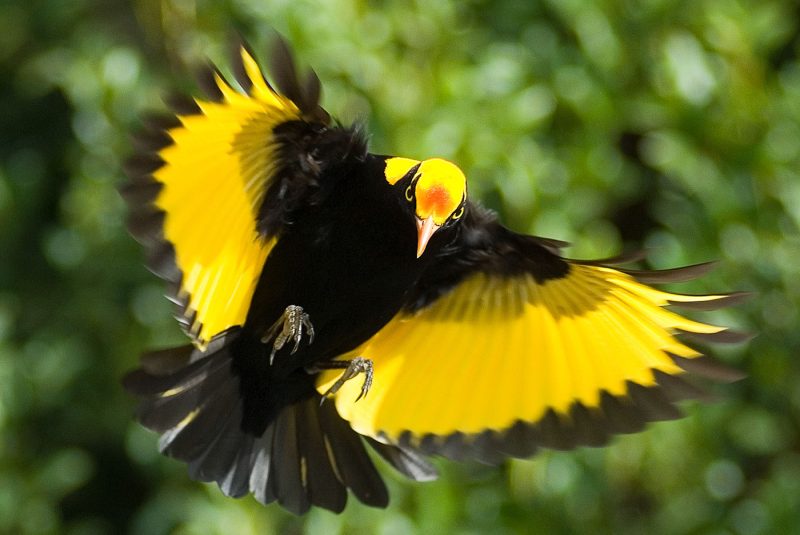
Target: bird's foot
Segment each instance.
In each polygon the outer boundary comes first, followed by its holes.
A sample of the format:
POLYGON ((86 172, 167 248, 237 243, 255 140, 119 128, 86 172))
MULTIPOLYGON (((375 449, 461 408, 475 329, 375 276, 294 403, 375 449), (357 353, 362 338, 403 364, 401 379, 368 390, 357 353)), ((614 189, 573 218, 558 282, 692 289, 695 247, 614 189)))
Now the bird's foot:
POLYGON ((315 333, 308 314, 304 312, 302 307, 295 305, 289 305, 278 320, 270 327, 261 339, 264 344, 274 338, 272 349, 270 356, 270 365, 273 363, 275 355, 290 340, 294 340, 294 345, 291 351, 292 355, 298 350, 304 330, 308 336, 308 344, 313 343, 315 333))
POLYGON ((318 362, 306 369, 310 373, 317 373, 326 369, 344 369, 343 373, 323 395, 323 401, 329 397, 333 396, 348 380, 352 379, 362 372, 365 376, 359 396, 354 400, 357 401, 365 397, 370 389, 373 381, 373 364, 372 360, 361 357, 357 357, 351 360, 345 360, 339 361, 335 360, 318 362))

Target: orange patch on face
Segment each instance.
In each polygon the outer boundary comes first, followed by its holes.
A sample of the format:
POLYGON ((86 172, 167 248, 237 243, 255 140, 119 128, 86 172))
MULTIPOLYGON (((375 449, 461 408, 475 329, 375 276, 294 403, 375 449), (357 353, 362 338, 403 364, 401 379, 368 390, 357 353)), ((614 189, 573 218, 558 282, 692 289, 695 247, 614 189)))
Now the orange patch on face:
POLYGON ((434 185, 428 189, 417 192, 417 212, 424 213, 435 214, 440 216, 445 215, 452 209, 452 202, 451 197, 447 190, 442 185, 434 185))

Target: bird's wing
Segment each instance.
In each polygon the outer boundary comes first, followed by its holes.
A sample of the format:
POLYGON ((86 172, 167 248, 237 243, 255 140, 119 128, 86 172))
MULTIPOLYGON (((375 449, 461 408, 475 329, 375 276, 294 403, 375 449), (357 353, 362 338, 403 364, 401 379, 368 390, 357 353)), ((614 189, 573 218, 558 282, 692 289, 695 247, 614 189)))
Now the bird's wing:
POLYGON ((237 46, 232 70, 239 85, 237 90, 213 67, 205 72, 202 81, 207 97, 203 99, 172 99, 175 116, 155 118, 137 137, 140 153, 129 160, 127 170, 131 180, 120 189, 131 209, 129 227, 133 235, 148 247, 150 268, 173 285, 171 298, 180 306, 180 320, 197 345, 202 348, 212 337, 244 321, 264 262, 276 240, 274 228, 261 228, 265 195, 282 170, 276 128, 291 121, 327 124, 327 114, 319 106, 319 82, 313 72, 305 84, 298 83, 291 54, 281 41, 276 47, 273 72, 280 94, 267 83, 253 56, 245 45, 237 46))
MULTIPOLYGON (((472 205, 471 215, 458 239, 420 281, 405 310, 355 352, 374 361, 374 381, 367 397, 356 402, 362 384, 357 380, 348 381, 335 397, 337 411, 360 433, 391 443, 457 458, 471 457, 493 462, 503 455, 528 456, 539 446, 564 449, 582 445, 602 445, 611 434, 637 431, 648 421, 678 417, 674 401, 702 394, 698 389, 681 378, 687 371, 731 381, 736 373, 709 360, 683 342, 684 335, 722 341, 738 337, 724 328, 688 319, 664 307, 678 306, 706 310, 734 303, 741 295, 682 295, 655 289, 645 283, 687 280, 708 270, 705 265, 654 272, 628 271, 615 267, 616 261, 581 262, 562 259, 553 241, 515 234, 472 205)), ((317 388, 324 393, 337 375, 329 373, 321 377, 317 388)))

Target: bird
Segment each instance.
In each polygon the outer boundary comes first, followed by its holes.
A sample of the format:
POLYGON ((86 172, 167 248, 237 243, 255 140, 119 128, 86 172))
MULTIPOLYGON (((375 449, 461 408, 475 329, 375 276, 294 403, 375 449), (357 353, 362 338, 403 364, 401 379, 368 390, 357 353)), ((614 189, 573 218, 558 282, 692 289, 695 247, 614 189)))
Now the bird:
POLYGON ((279 37, 271 50, 269 70, 262 70, 251 47, 241 40, 234 44, 228 79, 210 63, 198 77, 203 96, 167 98, 171 112, 146 119, 135 138, 136 153, 125 163, 128 179, 119 189, 129 206, 128 229, 145 248, 149 270, 165 280, 188 344, 144 353, 137 368, 123 378, 123 386, 139 400, 135 415, 143 426, 160 434, 159 451, 186 463, 191 479, 216 483, 227 497, 251 495, 264 504, 275 502, 298 516, 315 506, 341 513, 350 494, 368 506, 387 507, 389 496, 374 455, 413 481, 437 478, 433 457, 498 463, 509 457, 528 458, 542 448, 563 450, 607 444, 613 435, 641 431, 648 422, 679 418, 681 400, 707 396, 693 376, 724 382, 740 379, 744 374, 697 351, 692 342, 740 342, 747 334, 685 317, 673 308, 706 311, 737 304, 748 296, 742 292, 694 295, 657 289, 658 284, 688 281, 709 272, 712 262, 655 271, 625 267, 645 258, 640 251, 592 261, 564 257, 565 242, 514 232, 468 194, 466 174, 453 162, 439 157, 415 158, 371 153, 363 126, 340 124, 321 105, 321 82, 313 70, 300 71, 288 44, 279 37))

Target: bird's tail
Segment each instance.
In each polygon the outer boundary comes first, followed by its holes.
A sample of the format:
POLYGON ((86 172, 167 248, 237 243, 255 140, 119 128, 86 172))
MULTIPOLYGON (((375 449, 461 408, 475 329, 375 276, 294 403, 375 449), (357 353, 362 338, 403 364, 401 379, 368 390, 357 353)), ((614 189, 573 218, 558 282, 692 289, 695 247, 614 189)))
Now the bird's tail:
MULTIPOLYGON (((161 434, 160 451, 187 463, 191 478, 201 481, 215 481, 227 496, 240 497, 250 492, 263 504, 277 501, 294 514, 302 514, 313 504, 339 513, 345 507, 348 488, 362 503, 383 508, 388 504, 388 491, 365 448, 364 441, 338 414, 333 403, 322 403, 319 393, 283 408, 259 437, 242 429, 243 403, 238 377, 232 367, 231 345, 221 337, 202 352, 186 346, 150 353, 143 356, 140 368, 129 373, 122 381, 127 390, 141 399, 137 416, 144 426, 161 434)), ((403 474, 415 480, 425 480, 437 477, 435 469, 417 453, 366 438, 373 449, 403 474)))

